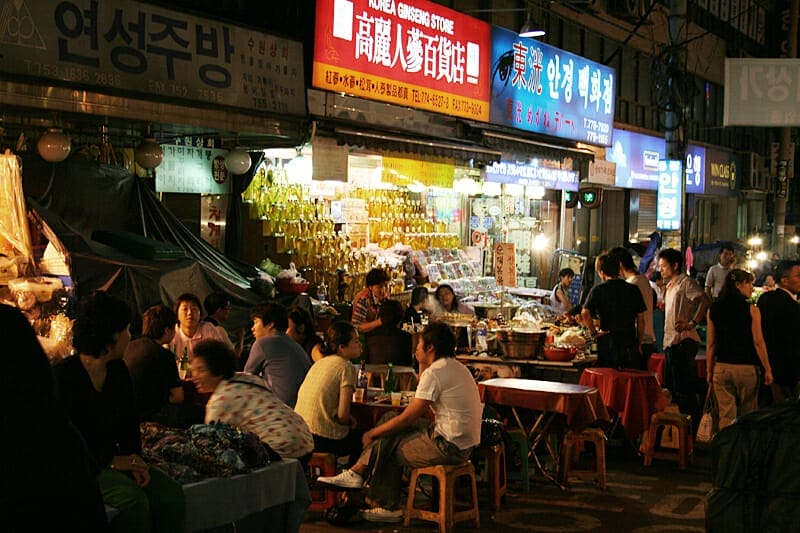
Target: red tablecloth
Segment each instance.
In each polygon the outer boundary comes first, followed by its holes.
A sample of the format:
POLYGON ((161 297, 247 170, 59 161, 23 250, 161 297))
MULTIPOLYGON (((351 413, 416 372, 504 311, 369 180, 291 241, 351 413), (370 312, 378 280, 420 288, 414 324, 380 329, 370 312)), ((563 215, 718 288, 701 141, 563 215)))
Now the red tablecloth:
POLYGON ((610 422, 609 415, 596 388, 579 385, 546 381, 510 378, 496 378, 477 383, 482 401, 489 404, 523 408, 541 412, 563 414, 566 418, 567 427, 578 432, 598 421, 610 422))
POLYGON ((599 391, 605 406, 619 414, 621 422, 626 431, 629 438, 634 439, 641 435, 649 426, 651 415, 656 412, 663 410, 666 404, 666 400, 662 392, 661 387, 653 373, 636 370, 619 370, 608 368, 586 368, 580 379, 580 385, 596 387, 599 391))
POLYGON ((351 414, 356 418, 359 428, 366 431, 376 426, 381 417, 387 412, 392 411, 402 411, 406 406, 396 407, 387 402, 353 402, 351 405, 351 414))
MULTIPOLYGON (((664 384, 665 353, 655 353, 650 356, 648 364, 648 371, 655 373, 659 383, 664 384)), ((698 378, 706 379, 707 373, 706 356, 702 354, 695 357, 695 367, 698 378)))

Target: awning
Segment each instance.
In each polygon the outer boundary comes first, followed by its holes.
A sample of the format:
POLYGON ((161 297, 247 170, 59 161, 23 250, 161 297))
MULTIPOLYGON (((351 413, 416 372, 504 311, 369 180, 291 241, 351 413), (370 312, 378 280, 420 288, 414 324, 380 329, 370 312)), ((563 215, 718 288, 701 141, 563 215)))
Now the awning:
POLYGON ((398 152, 447 158, 463 161, 473 160, 485 164, 490 164, 501 160, 502 152, 471 144, 463 144, 429 140, 407 136, 365 131, 358 131, 342 128, 335 128, 335 134, 338 143, 353 146, 362 147, 372 150, 398 152))
POLYGON ((511 135, 483 129, 482 134, 483 145, 500 150, 504 153, 523 159, 527 159, 537 156, 561 160, 566 157, 570 157, 576 160, 594 162, 595 154, 591 150, 569 147, 511 135))

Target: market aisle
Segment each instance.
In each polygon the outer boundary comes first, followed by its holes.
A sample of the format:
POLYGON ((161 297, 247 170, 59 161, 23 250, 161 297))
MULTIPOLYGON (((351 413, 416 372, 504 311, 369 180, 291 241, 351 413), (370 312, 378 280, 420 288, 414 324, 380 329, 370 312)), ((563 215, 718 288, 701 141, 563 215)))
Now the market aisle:
MULTIPOLYGON (((651 468, 642 466, 642 459, 633 455, 629 448, 615 446, 608 448, 608 491, 602 491, 587 483, 576 481, 565 491, 552 484, 539 481, 532 483, 531 493, 523 494, 514 485, 501 511, 494 513, 489 510, 485 489, 479 489, 481 510, 481 530, 499 532, 508 531, 559 532, 656 532, 661 531, 704 532, 705 498, 711 487, 710 455, 708 451, 696 450, 695 464, 683 472, 679 471, 676 463, 656 460, 651 468)), ((302 533, 361 531, 433 531, 436 524, 417 521, 412 522, 412 527, 405 528, 400 524, 372 524, 362 521, 341 529, 327 524, 320 513, 308 515, 301 529, 302 533)), ((468 523, 456 525, 456 531, 471 531, 468 523)))

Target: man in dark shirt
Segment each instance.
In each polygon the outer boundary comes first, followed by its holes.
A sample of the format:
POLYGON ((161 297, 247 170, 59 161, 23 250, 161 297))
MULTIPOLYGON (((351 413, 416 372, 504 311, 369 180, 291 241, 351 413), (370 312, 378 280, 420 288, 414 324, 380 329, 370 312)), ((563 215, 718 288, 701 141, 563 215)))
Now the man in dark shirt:
POLYGON ((763 293, 757 301, 762 317, 762 331, 773 373, 773 382, 770 386, 773 402, 779 402, 788 398, 797 398, 799 390, 798 383, 800 379, 800 344, 797 339, 797 333, 800 328, 800 305, 796 300, 796 295, 800 290, 800 263, 793 261, 782 261, 776 266, 775 277, 780 285, 776 290, 763 293))
POLYGON ((599 315, 600 333, 597 340, 598 348, 598 366, 616 368, 639 368, 646 305, 638 288, 620 277, 620 266, 618 258, 602 254, 598 259, 602 283, 593 287, 588 296, 581 313, 583 321, 593 336, 597 333, 592 316, 599 315))
POLYGON ((184 404, 184 393, 175 355, 162 346, 169 344, 175 334, 176 315, 169 307, 157 305, 146 310, 143 316, 143 336, 129 343, 125 351, 124 359, 129 371, 133 385, 137 412, 140 421, 153 421, 172 427, 188 427, 193 424, 203 422, 204 415, 202 406, 184 404))

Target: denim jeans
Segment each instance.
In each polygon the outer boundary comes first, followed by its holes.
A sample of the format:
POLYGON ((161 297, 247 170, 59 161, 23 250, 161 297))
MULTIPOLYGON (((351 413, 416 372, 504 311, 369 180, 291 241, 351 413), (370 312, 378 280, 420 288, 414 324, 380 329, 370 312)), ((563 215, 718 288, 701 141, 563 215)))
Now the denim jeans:
POLYGON ((699 422, 700 414, 700 408, 697 396, 697 385, 698 379, 695 369, 695 359, 698 349, 698 343, 691 339, 685 339, 677 344, 667 347, 665 351, 665 364, 664 385, 672 394, 674 401, 678 404, 680 412, 691 416, 695 428, 699 422))
POLYGON ((720 430, 731 424, 737 417, 756 410, 758 393, 759 377, 759 369, 754 365, 719 363, 715 363, 712 381, 714 393, 716 398, 719 412, 719 418, 718 422, 720 430))

